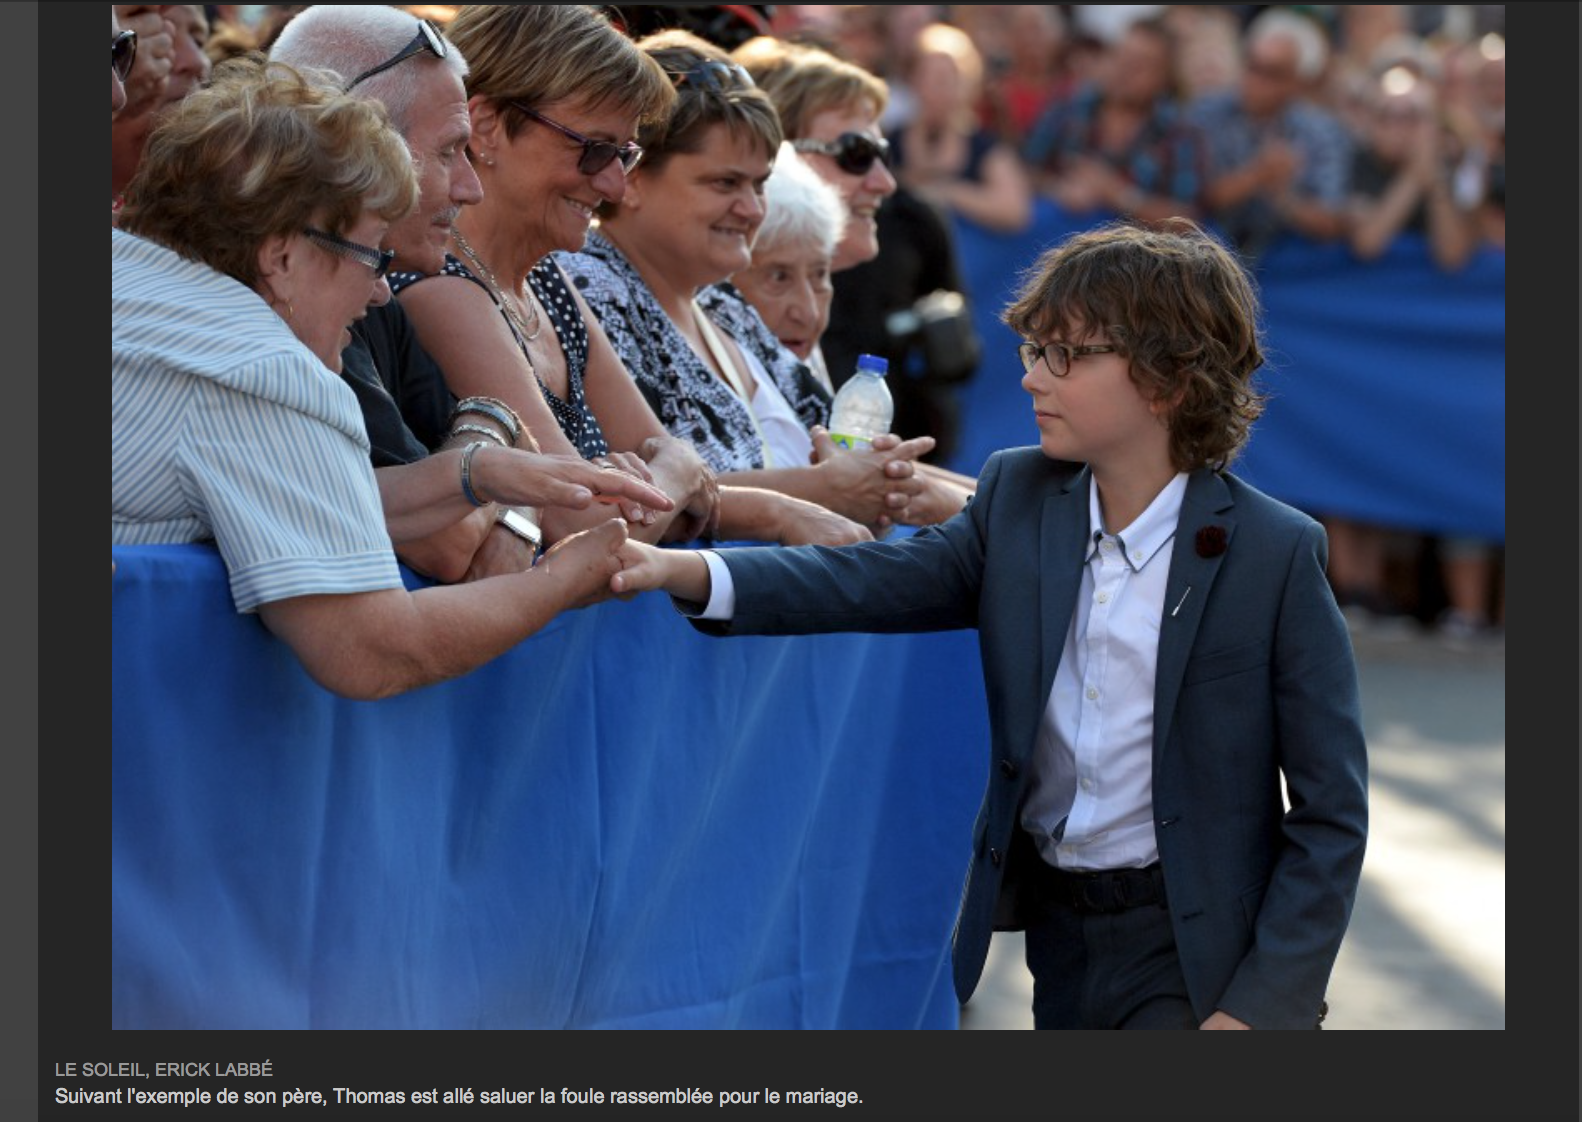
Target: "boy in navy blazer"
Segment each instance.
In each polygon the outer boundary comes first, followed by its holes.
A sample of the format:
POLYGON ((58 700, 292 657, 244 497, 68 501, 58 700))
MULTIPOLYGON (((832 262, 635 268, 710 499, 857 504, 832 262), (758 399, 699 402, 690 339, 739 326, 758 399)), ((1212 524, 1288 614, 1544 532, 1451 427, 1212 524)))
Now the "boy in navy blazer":
POLYGON ((718 634, 978 629, 990 709, 993 757, 954 941, 955 987, 964 1003, 978 983, 993 930, 1024 929, 1038 1028, 1314 1028, 1325 1016, 1324 995, 1357 891, 1367 832, 1366 756, 1353 651, 1325 575, 1328 548, 1320 525, 1227 472, 1264 404, 1252 380, 1262 361, 1255 290, 1237 259, 1196 225, 1182 220, 1154 229, 1117 224, 1075 235, 1040 258, 1002 318, 1017 333, 1040 446, 997 452, 982 471, 976 496, 958 517, 905 539, 848 546, 677 551, 629 543, 611 588, 620 596, 655 588, 671 592, 699 628, 718 634))

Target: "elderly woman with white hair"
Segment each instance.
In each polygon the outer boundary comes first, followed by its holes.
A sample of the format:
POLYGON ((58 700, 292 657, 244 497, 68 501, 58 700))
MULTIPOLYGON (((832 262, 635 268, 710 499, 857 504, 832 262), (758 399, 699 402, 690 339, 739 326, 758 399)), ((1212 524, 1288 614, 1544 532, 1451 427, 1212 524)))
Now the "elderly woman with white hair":
MULTIPOLYGON (((839 191, 798 154, 789 141, 783 143, 765 187, 765 217, 753 242, 750 267, 734 274, 730 280, 783 345, 801 358, 828 388, 831 384, 818 342, 828 325, 833 295, 831 278, 834 257, 843 237, 847 210, 839 191)), ((920 461, 914 467, 927 484, 925 491, 911 499, 904 522, 920 525, 936 522, 959 511, 976 488, 976 480, 920 461)), ((815 455, 826 455, 832 447, 822 426, 812 426, 815 455)), ((880 448, 893 437, 880 437, 880 448)))
POLYGON ((730 280, 754 307, 779 340, 808 365, 823 384, 834 392, 818 343, 828 323, 832 297, 832 261, 846 224, 846 209, 840 193, 803 160, 788 141, 783 143, 766 187, 766 215, 752 246, 752 266, 736 273, 730 280))

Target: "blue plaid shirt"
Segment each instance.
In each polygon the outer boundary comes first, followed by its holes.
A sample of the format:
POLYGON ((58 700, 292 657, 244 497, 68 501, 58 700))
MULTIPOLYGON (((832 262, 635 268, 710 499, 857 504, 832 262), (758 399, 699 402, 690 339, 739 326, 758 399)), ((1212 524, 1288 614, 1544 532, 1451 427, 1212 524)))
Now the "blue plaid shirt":
POLYGON ((1103 96, 1095 86, 1085 86, 1068 101, 1053 104, 1037 122, 1022 150, 1027 165, 1058 174, 1068 159, 1082 155, 1106 161, 1145 194, 1166 196, 1194 206, 1199 205, 1207 170, 1205 142, 1177 103, 1165 98, 1157 100, 1150 115, 1131 143, 1121 152, 1102 151, 1097 133, 1097 119, 1103 96))
MULTIPOLYGON (((1243 112, 1238 91, 1234 88, 1207 93, 1189 108, 1187 117, 1197 125, 1206 142, 1211 179, 1247 164, 1268 141, 1279 139, 1288 142, 1301 154, 1301 165, 1294 184, 1294 193, 1337 209, 1346 205, 1355 143, 1340 120, 1314 104, 1296 101, 1268 121, 1256 121, 1243 112)), ((1211 214, 1209 219, 1247 253, 1257 253, 1288 228, 1268 197, 1254 195, 1241 203, 1211 214)))

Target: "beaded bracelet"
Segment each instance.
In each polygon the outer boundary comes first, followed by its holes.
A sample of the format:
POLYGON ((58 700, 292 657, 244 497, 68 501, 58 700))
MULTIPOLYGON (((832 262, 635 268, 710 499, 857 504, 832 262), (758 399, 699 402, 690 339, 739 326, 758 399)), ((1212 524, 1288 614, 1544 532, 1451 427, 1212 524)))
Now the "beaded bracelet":
POLYGON ((474 488, 472 480, 472 461, 479 449, 488 445, 486 441, 475 441, 467 445, 462 451, 460 469, 462 491, 469 502, 475 507, 482 507, 491 500, 481 498, 474 488))
POLYGON ((497 431, 486 426, 468 423, 454 425, 450 430, 452 434, 467 433, 479 434, 492 440, 502 447, 510 447, 510 442, 507 437, 497 431))
POLYGON ((453 422, 457 416, 467 413, 475 413, 489 418, 500 424, 508 436, 512 447, 518 443, 523 427, 520 417, 508 404, 494 397, 473 396, 461 399, 454 408, 451 417, 453 422))

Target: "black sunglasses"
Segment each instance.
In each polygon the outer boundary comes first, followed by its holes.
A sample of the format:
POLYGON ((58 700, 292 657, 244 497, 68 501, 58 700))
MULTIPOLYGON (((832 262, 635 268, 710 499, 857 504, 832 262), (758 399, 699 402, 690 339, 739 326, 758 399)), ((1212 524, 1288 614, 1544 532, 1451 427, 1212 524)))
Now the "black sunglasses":
POLYGON ((811 139, 797 139, 792 142, 795 151, 818 153, 832 157, 840 169, 854 175, 864 175, 868 173, 877 159, 888 166, 890 161, 890 143, 885 139, 872 137, 858 132, 845 132, 832 142, 819 141, 811 139))
POLYGON ((303 232, 306 237, 327 251, 342 257, 362 263, 372 270, 376 280, 385 277, 395 256, 395 250, 378 249, 347 240, 330 233, 311 227, 305 227, 303 232))
POLYGON ((587 176, 596 175, 615 160, 619 160, 623 172, 630 174, 644 155, 644 149, 634 142, 618 145, 612 142, 592 139, 537 112, 514 101, 507 102, 532 120, 557 131, 581 145, 582 151, 578 160, 578 171, 587 176))
POLYGON ((437 25, 427 19, 419 19, 418 32, 410 43, 390 59, 360 74, 349 82, 344 89, 349 91, 365 80, 393 67, 410 58, 427 50, 442 60, 448 55, 448 44, 437 25))
POLYGON ((135 31, 128 29, 120 32, 112 38, 112 70, 121 82, 125 82, 135 62, 137 46, 137 36, 135 31))
POLYGON ((722 93, 744 88, 749 89, 755 85, 748 71, 741 64, 712 59, 701 59, 683 72, 668 72, 676 88, 689 84, 705 90, 722 93))

